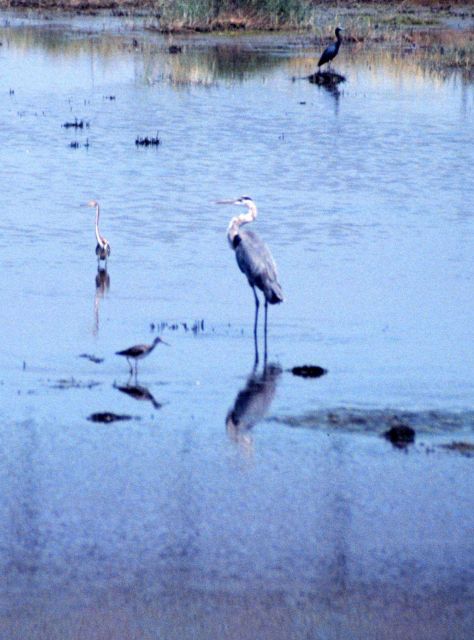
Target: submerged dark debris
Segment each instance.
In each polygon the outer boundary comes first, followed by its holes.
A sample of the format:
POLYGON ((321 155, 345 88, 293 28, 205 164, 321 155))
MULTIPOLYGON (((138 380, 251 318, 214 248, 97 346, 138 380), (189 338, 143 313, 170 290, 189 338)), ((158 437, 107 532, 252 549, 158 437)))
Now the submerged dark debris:
POLYGON ((104 358, 97 357, 97 356, 85 353, 83 353, 78 356, 78 357, 87 359, 92 362, 98 364, 102 363, 104 360, 104 358))
POLYGON ((327 370, 319 366, 315 365, 304 365, 300 366, 296 366, 291 369, 291 372, 293 375, 305 378, 317 378, 322 376, 326 374, 327 370))
POLYGON ((74 141, 69 144, 69 147, 72 148, 76 149, 81 147, 88 148, 89 148, 90 145, 88 139, 86 139, 86 142, 82 144, 77 141, 74 141))
POLYGON ((392 443, 395 447, 399 448, 403 448, 410 444, 413 444, 415 440, 415 430, 409 426, 405 424, 395 424, 388 430, 384 432, 383 436, 392 443))
POLYGON ((102 384, 99 382, 93 381, 83 382, 77 380, 73 377, 65 379, 60 379, 50 386, 53 388, 64 390, 75 389, 91 389, 102 384))
POLYGON ((135 145, 138 146, 146 146, 144 147, 153 146, 157 146, 161 144, 161 142, 158 136, 154 137, 145 137, 143 138, 138 136, 135 141, 135 145))
POLYGON ((89 123, 82 120, 79 121, 76 117, 74 121, 75 122, 67 122, 63 124, 62 123, 62 127, 67 129, 72 128, 78 129, 89 128, 89 123))
POLYGON ((87 420, 98 423, 109 423, 117 421, 127 421, 132 419, 132 416, 124 414, 117 414, 110 412, 97 412, 99 413, 94 413, 89 416, 87 420))
POLYGON ((200 320, 196 320, 191 323, 186 321, 173 322, 169 322, 163 321, 156 323, 150 323, 150 327, 151 331, 155 331, 157 328, 159 335, 165 330, 178 331, 182 329, 186 332, 190 331, 196 335, 199 333, 203 333, 205 329, 205 325, 204 318, 200 320))

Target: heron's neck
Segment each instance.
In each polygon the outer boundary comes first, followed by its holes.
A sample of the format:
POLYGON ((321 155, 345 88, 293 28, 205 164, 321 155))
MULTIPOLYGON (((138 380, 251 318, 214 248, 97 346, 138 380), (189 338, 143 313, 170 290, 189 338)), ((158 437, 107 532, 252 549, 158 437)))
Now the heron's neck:
POLYGON ((240 226, 254 221, 257 216, 257 210, 256 205, 252 203, 248 205, 248 209, 246 213, 241 214, 232 218, 229 224, 227 232, 227 236, 231 247, 234 247, 234 239, 238 234, 240 226))
POLYGON ((100 213, 99 208, 99 204, 96 204, 96 208, 95 227, 95 232, 97 241, 99 245, 103 246, 104 243, 99 231, 99 219, 100 213))

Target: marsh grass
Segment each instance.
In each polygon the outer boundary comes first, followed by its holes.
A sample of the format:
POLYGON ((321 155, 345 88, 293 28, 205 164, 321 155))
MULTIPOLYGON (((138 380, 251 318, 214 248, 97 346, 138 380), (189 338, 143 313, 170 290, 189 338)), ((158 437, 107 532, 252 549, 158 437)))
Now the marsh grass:
POLYGON ((154 0, 156 14, 160 16, 160 30, 172 32, 189 30, 208 31, 247 30, 310 29, 320 33, 340 23, 355 33, 354 37, 368 37, 378 29, 389 29, 396 30, 416 27, 437 25, 444 13, 434 7, 404 2, 399 3, 367 2, 319 2, 311 0, 154 0))
POLYGON ((254 30, 266 29, 270 30, 285 28, 310 28, 314 22, 315 8, 310 0, 156 0, 156 9, 160 16, 160 30, 170 32, 190 30, 199 31, 254 30))

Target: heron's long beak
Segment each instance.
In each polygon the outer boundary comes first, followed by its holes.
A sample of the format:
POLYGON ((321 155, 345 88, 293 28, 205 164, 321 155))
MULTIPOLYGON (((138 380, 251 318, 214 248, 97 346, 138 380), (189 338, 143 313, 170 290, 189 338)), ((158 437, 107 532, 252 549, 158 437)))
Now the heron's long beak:
POLYGON ((232 200, 219 200, 214 203, 216 204, 235 204, 236 200, 234 199, 230 199, 232 200))
POLYGON ((167 346, 172 346, 169 343, 160 338, 160 343, 161 343, 167 346))

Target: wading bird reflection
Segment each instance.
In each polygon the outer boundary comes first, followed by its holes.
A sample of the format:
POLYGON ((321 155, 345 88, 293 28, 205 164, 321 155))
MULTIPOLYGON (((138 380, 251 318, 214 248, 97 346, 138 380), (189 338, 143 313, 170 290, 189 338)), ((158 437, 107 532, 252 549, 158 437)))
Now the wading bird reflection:
POLYGON ((230 438, 235 442, 249 449, 253 440, 249 433, 252 428, 265 417, 275 396, 277 383, 283 370, 277 365, 270 364, 265 366, 261 373, 257 373, 255 365, 247 380, 245 387, 239 391, 232 407, 229 411, 226 418, 226 431, 230 438))
POLYGON ((257 327, 258 322, 259 300, 257 295, 256 288, 260 289, 263 293, 265 301, 264 337, 265 351, 265 361, 267 353, 267 322, 268 304, 276 304, 283 301, 282 289, 278 281, 276 265, 268 247, 254 232, 242 229, 243 225, 254 221, 257 216, 257 208, 253 200, 247 196, 243 196, 235 200, 228 200, 218 201, 218 204, 232 204, 246 207, 248 211, 232 218, 228 226, 227 235, 230 246, 234 249, 238 266, 247 278, 248 282, 254 293, 255 303, 254 337, 255 345, 255 362, 258 363, 257 327))
POLYGON ((151 344, 139 344, 115 353, 118 355, 126 357, 130 368, 130 373, 134 372, 133 371, 133 367, 131 363, 132 359, 135 363, 135 377, 137 374, 137 364, 138 360, 142 359, 149 355, 153 351, 157 344, 161 343, 170 346, 166 342, 157 336, 151 344))
POLYGON ((142 386, 137 384, 133 385, 128 384, 120 386, 118 385, 114 385, 115 388, 133 398, 140 401, 150 401, 155 409, 160 409, 163 405, 157 401, 147 387, 142 386))
POLYGON ((95 224, 95 231, 97 242, 96 248, 95 252, 98 258, 98 261, 102 260, 107 261, 107 259, 110 255, 111 252, 110 245, 106 238, 102 236, 99 230, 100 204, 96 201, 92 200, 87 203, 87 205, 96 209, 95 224))
POLYGON ((99 314, 100 300, 103 299, 110 286, 110 277, 108 273, 106 268, 100 267, 100 262, 97 269, 97 273, 95 277, 95 286, 96 290, 94 300, 94 315, 95 321, 93 334, 97 335, 99 328, 99 314))
POLYGON ((323 52, 319 60, 318 65, 318 70, 320 70, 321 66, 327 63, 329 63, 337 56, 342 40, 341 32, 342 28, 338 27, 335 29, 336 41, 327 47, 323 52))

